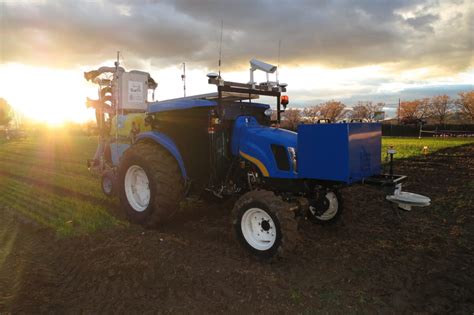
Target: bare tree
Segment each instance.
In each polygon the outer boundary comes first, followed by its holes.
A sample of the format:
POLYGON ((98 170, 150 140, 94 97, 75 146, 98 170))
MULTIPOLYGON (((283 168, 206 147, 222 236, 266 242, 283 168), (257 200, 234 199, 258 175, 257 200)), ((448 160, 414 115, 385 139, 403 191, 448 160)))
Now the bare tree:
POLYGON ((359 101, 357 105, 353 107, 352 115, 351 116, 352 119, 361 119, 365 120, 372 121, 375 119, 376 114, 382 110, 385 105, 384 103, 380 103, 374 104, 373 102, 369 101, 359 101))
POLYGON ((351 118, 354 119, 367 119, 368 115, 369 116, 366 106, 362 105, 364 104, 359 104, 362 102, 358 102, 358 104, 353 107, 353 110, 351 114, 351 118))
POLYGON ((474 89, 473 91, 465 92, 461 92, 458 94, 460 98, 456 100, 456 104, 459 108, 462 114, 469 119, 473 121, 474 121, 474 89))
POLYGON ((312 123, 316 122, 319 116, 319 113, 317 109, 317 106, 314 106, 310 107, 304 108, 301 114, 302 116, 302 120, 307 123, 312 123))
POLYGON ((318 119, 330 119, 331 121, 335 121, 341 118, 343 114, 346 107, 342 102, 331 100, 313 107, 313 112, 317 115, 318 119))
POLYGON ((353 112, 352 108, 346 107, 342 110, 342 111, 339 117, 337 118, 340 120, 345 120, 343 121, 350 120, 352 118, 352 114, 353 112))
POLYGON ((0 125, 6 125, 11 121, 12 117, 11 113, 12 109, 8 102, 5 99, 1 98, 0 99, 0 125))
POLYGON ((283 118, 282 122, 281 122, 283 126, 290 129, 295 130, 302 119, 302 115, 301 110, 292 108, 293 109, 286 109, 284 113, 283 111, 282 118, 283 118))
POLYGON ((426 117, 427 112, 430 99, 428 97, 423 99, 418 99, 411 101, 405 101, 401 102, 400 109, 400 118, 403 122, 407 123, 411 123, 416 122, 426 117))
POLYGON ((438 95, 440 96, 436 96, 432 97, 430 102, 428 106, 428 115, 434 119, 440 124, 444 124, 449 113, 451 111, 453 102, 452 101, 449 97, 448 95, 438 95))

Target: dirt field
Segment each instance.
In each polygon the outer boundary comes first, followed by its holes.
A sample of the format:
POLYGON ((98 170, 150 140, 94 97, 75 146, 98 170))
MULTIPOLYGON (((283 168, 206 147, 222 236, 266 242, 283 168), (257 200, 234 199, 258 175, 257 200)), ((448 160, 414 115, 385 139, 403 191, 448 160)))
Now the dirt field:
MULTIPOLYGON (((145 230, 137 226, 118 226, 79 236, 59 237, 52 230, 11 209, 5 204, 0 204, 0 312, 53 313, 153 312, 170 313, 412 313, 448 313, 473 314, 474 307, 474 145, 441 150, 429 156, 397 161, 398 172, 410 175, 406 190, 428 195, 434 200, 432 206, 397 215, 378 192, 364 187, 352 187, 344 190, 345 212, 343 221, 335 226, 321 227, 302 221, 301 228, 302 240, 292 256, 270 264, 257 261, 246 254, 235 241, 228 217, 232 204, 210 205, 189 201, 172 223, 157 230, 145 230)), ((114 202, 110 210, 114 217, 123 218, 114 202)), ((34 199, 29 206, 36 207, 34 199)))

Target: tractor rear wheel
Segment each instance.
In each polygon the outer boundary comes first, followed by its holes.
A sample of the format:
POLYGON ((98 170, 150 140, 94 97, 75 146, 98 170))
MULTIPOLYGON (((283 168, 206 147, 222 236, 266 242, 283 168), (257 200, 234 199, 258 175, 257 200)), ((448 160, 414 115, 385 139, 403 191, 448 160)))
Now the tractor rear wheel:
POLYGON ((266 259, 285 255, 294 249, 299 238, 295 214, 288 203, 283 201, 281 197, 277 196, 272 191, 258 190, 254 190, 243 195, 236 203, 233 209, 233 223, 237 238, 242 245, 253 254, 258 257, 266 259))
POLYGON ((162 147, 154 143, 146 142, 140 142, 133 146, 124 153, 119 170, 119 195, 121 204, 130 220, 134 222, 148 227, 152 227, 161 223, 167 219, 178 209, 180 200, 182 199, 184 186, 180 170, 176 160, 162 147))

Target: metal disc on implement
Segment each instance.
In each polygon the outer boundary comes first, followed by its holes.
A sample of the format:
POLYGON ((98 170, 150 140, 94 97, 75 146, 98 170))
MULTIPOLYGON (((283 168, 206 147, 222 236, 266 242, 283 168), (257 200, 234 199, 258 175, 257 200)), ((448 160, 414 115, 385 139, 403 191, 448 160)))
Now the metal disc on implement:
POLYGON ((396 194, 387 196, 386 198, 387 200, 398 204, 398 205, 401 209, 409 211, 409 209, 410 211, 412 206, 422 207, 429 206, 431 201, 432 200, 428 197, 414 193, 406 192, 400 191, 402 192, 400 192, 396 194))

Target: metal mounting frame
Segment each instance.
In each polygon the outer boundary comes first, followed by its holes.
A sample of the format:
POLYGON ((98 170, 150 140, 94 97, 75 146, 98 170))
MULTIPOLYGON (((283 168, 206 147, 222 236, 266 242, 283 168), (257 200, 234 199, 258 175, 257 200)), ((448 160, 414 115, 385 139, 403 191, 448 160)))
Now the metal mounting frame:
POLYGON ((219 78, 209 78, 208 83, 216 85, 218 88, 218 96, 219 100, 222 100, 222 92, 231 92, 235 93, 248 94, 251 102, 251 95, 259 95, 277 97, 277 120, 280 124, 282 110, 281 109, 281 101, 280 97, 282 92, 286 92, 286 88, 281 86, 273 86, 265 84, 258 84, 260 85, 242 83, 229 81, 225 81, 219 78))

